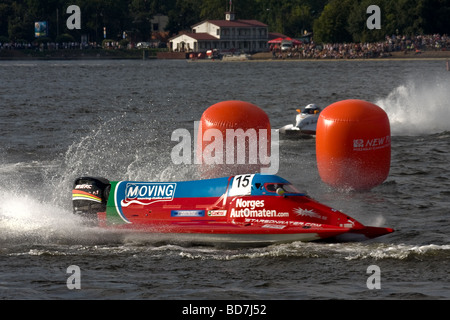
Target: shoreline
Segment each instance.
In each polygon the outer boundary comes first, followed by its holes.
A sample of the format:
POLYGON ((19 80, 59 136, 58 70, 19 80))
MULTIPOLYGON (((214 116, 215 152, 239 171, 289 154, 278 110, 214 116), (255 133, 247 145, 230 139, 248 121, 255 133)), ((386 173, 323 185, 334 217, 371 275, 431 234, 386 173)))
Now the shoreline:
MULTIPOLYGON (((0 61, 17 60, 17 61, 24 60, 115 60, 123 59, 124 60, 162 60, 167 59, 186 60, 192 62, 204 62, 208 61, 213 62, 228 62, 228 61, 204 59, 196 59, 180 58, 180 55, 170 58, 170 53, 162 56, 151 54, 147 51, 137 50, 102 50, 104 49, 95 50, 71 49, 73 50, 43 51, 32 51, 14 50, 0 51, 0 61)), ((283 62, 294 61, 370 61, 389 61, 402 60, 406 61, 419 60, 450 60, 450 51, 424 51, 419 54, 412 52, 405 53, 403 52, 392 52, 388 57, 366 58, 353 58, 355 59, 343 58, 338 59, 330 58, 274 58, 271 52, 264 52, 253 54, 250 59, 236 62, 261 61, 279 61, 283 62)))
POLYGON ((15 60, 19 61, 22 60, 44 60, 111 60, 125 59, 129 60, 133 59, 137 60, 156 59, 156 55, 154 53, 147 50, 134 50, 112 49, 61 49, 59 50, 47 50, 43 51, 29 50, 0 50, 0 61, 15 60))
POLYGON ((265 53, 258 53, 252 56, 252 60, 261 60, 284 61, 383 61, 406 60, 443 60, 450 59, 450 51, 424 51, 419 54, 412 52, 405 53, 397 51, 399 52, 392 52, 389 56, 385 57, 367 58, 342 58, 338 59, 332 58, 306 58, 308 59, 300 58, 273 58, 271 52, 265 53))

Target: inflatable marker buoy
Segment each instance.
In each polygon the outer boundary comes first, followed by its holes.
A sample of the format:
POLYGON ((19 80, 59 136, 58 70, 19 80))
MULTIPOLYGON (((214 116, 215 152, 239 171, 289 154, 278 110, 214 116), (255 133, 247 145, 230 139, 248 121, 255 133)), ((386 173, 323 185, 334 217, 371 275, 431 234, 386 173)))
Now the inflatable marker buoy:
POLYGON ((264 164, 261 161, 261 154, 269 156, 270 152, 271 138, 271 128, 269 119, 267 115, 262 109, 255 105, 247 102, 236 100, 230 100, 217 103, 206 109, 202 115, 198 131, 197 144, 197 162, 202 164, 201 169, 202 177, 207 178, 253 172, 258 172, 264 164))
POLYGON ((322 111, 319 117, 316 134, 316 158, 320 177, 325 183, 338 188, 350 188, 358 191, 369 190, 385 181, 390 171, 391 140, 389 119, 385 111, 372 103, 360 100, 345 100, 331 104, 322 111))

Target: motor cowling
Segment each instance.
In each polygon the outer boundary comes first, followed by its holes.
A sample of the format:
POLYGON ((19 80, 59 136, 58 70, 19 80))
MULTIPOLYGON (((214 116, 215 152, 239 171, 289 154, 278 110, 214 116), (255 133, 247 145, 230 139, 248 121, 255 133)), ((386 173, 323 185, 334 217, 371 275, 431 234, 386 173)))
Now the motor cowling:
POLYGON ((97 219, 97 212, 105 212, 111 186, 108 179, 96 177, 80 177, 75 180, 72 191, 73 213, 88 218, 97 219))

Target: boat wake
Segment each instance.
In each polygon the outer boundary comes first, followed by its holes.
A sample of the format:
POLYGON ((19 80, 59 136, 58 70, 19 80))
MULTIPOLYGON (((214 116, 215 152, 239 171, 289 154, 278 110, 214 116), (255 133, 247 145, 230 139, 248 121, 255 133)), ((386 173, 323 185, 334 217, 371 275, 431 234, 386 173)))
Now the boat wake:
POLYGON ((3 245, 2 251, 12 254, 42 255, 74 254, 82 245, 84 254, 89 252, 99 254, 108 251, 110 255, 117 251, 135 254, 145 253, 160 256, 176 256, 183 259, 206 260, 236 260, 243 259, 300 258, 321 259, 336 258, 342 260, 383 260, 388 259, 401 260, 420 259, 418 260, 436 259, 440 261, 450 258, 450 245, 420 244, 390 244, 373 242, 359 243, 312 243, 296 242, 258 247, 236 246, 200 246, 192 242, 181 242, 174 238, 172 243, 166 239, 162 240, 158 235, 146 235, 121 232, 86 226, 80 218, 72 214, 68 209, 62 208, 54 204, 44 203, 40 200, 28 195, 19 195, 15 193, 2 192, 0 198, 0 239, 3 245))
POLYGON ((420 259, 418 260, 436 259, 440 261, 450 258, 450 245, 420 244, 390 244, 373 242, 359 243, 313 243, 296 242, 258 247, 236 246, 203 246, 197 245, 193 242, 181 242, 174 238, 173 243, 166 238, 162 239, 157 235, 146 235, 109 230, 86 226, 80 218, 69 211, 54 204, 45 203, 29 195, 19 195, 15 193, 1 192, 0 201, 0 239, 3 245, 1 250, 13 254, 42 255, 74 254, 74 250, 78 252, 82 245, 84 254, 91 252, 97 254, 104 253, 106 249, 109 254, 117 253, 138 254, 142 253, 160 256, 175 256, 183 259, 206 260, 236 260, 243 259, 300 258, 321 259, 336 258, 342 260, 383 260, 388 259, 401 260, 420 259))
POLYGON ((435 259, 439 260, 449 258, 450 256, 450 245, 419 245, 397 244, 367 243, 340 243, 334 244, 294 242, 293 243, 273 245, 262 248, 232 249, 198 248, 189 248, 173 246, 159 247, 159 251, 166 250, 174 254, 174 252, 185 258, 191 259, 208 260, 226 260, 249 259, 280 258, 308 258, 312 259, 335 258, 349 261, 354 260, 383 260, 387 259, 402 260, 419 259, 417 260, 435 259))
POLYGON ((409 135, 432 134, 450 130, 450 124, 448 120, 450 117, 450 109, 448 103, 450 100, 450 92, 448 89, 448 79, 441 78, 427 79, 415 79, 397 87, 385 98, 380 99, 374 103, 384 109, 388 115, 391 125, 391 130, 393 135, 409 135))
POLYGON ((86 226, 80 217, 74 215, 67 209, 59 206, 52 203, 48 203, 32 195, 20 194, 13 192, 0 192, 0 238, 3 245, 3 249, 10 247, 24 247, 46 245, 72 245, 79 244, 94 245, 104 243, 117 243, 120 238, 96 228, 86 226))

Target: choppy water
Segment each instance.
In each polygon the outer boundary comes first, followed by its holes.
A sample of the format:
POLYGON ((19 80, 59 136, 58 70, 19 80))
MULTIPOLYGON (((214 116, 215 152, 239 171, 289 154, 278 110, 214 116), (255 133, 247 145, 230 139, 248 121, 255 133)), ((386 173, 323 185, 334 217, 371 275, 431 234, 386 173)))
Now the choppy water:
POLYGON ((450 299, 449 265, 450 255, 449 197, 450 193, 450 107, 449 73, 443 61, 340 61, 205 63, 158 61, 1 61, 0 67, 0 299, 294 299, 450 299), (281 161, 279 173, 318 200, 345 212, 367 225, 380 225, 396 228, 396 233, 367 242, 339 244, 295 243, 256 248, 224 248, 189 246, 161 243, 155 238, 143 238, 83 226, 71 213, 70 191, 74 178, 81 175, 103 176, 109 179, 164 180, 187 180, 196 178, 196 167, 171 165, 170 152, 175 143, 170 139, 173 129, 184 128, 190 130, 206 108, 219 101, 237 99, 252 102, 268 113, 273 129, 293 122, 297 106, 315 103, 324 107, 336 101, 350 98, 363 99, 377 104, 388 112, 393 133, 391 170, 387 181, 369 192, 359 193, 335 190, 322 183, 316 169, 314 140, 283 140, 280 144, 281 161), (68 278, 67 267, 78 265, 81 271, 81 289, 69 290, 66 284, 68 278), (381 289, 368 290, 369 265, 377 265, 381 272, 381 289))

